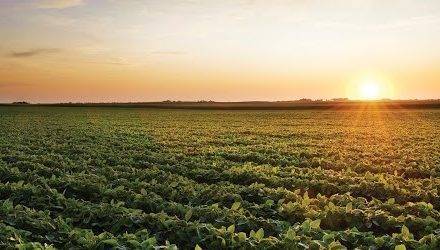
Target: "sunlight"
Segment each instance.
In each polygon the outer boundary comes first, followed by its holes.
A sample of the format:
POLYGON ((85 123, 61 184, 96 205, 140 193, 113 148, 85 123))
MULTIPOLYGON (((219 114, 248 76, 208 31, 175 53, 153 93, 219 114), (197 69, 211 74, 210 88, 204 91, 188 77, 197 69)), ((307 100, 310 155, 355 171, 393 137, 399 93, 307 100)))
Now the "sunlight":
POLYGON ((380 83, 373 81, 366 81, 361 84, 359 88, 359 95, 362 99, 369 100, 374 100, 380 98, 381 94, 381 92, 380 83))
POLYGON ((372 100, 389 99, 394 97, 394 85, 392 81, 387 77, 379 73, 369 73, 365 74, 359 75, 351 80, 347 85, 346 91, 348 97, 353 100, 372 100))

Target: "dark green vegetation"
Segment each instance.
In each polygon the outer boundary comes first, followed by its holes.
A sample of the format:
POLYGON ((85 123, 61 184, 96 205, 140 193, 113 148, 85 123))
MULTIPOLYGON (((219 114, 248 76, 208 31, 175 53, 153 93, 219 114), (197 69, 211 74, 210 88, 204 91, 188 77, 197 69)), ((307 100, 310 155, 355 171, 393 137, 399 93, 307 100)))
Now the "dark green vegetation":
POLYGON ((336 249, 350 248, 409 249, 440 249, 440 109, 405 110, 301 111, 219 111, 44 107, 0 107, 0 247, 40 248, 150 248, 157 246, 186 249, 251 248, 301 249, 306 247, 336 249))

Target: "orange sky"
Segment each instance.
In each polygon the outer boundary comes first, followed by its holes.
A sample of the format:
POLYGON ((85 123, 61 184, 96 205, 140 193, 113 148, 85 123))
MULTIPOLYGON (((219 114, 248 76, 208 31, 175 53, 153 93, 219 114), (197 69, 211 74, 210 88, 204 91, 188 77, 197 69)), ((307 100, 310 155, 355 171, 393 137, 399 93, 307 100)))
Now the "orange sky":
POLYGON ((440 98, 440 1, 434 1, 347 1, 295 1, 289 0, 259 1, 244 0, 206 1, 189 0, 183 1, 93 0, 41 0, 23 1, 3 0, 0 4, 0 102, 9 102, 22 100, 34 102, 75 102, 193 100, 237 101, 242 100, 289 100, 301 98, 325 98, 345 97, 356 99, 363 97, 359 90, 365 82, 373 82, 380 87, 378 98, 408 99, 440 98))

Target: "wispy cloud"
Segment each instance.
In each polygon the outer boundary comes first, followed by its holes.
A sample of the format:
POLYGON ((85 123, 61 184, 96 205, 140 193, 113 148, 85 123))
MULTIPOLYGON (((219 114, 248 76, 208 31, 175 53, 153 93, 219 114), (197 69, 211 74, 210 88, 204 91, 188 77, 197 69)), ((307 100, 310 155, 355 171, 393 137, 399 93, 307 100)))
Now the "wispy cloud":
POLYGON ((82 5, 84 4, 84 0, 40 0, 36 5, 37 8, 44 9, 63 9, 77 6, 82 5))
POLYGON ((420 27, 427 27, 430 25, 438 25, 440 22, 440 16, 432 15, 425 16, 419 16, 403 18, 397 20, 379 23, 369 23, 365 24, 344 22, 345 21, 320 21, 315 23, 315 26, 319 28, 341 29, 352 30, 364 30, 368 31, 372 30, 391 31, 391 30, 416 29, 420 27))
POLYGON ((86 61, 86 63, 99 64, 115 65, 124 66, 131 65, 126 59, 118 57, 113 57, 103 60, 86 61))
POLYGON ((28 87, 32 85, 28 83, 22 83, 6 82, 0 82, 0 89, 4 88, 21 87, 28 87))
POLYGON ((183 55, 187 53, 184 51, 169 51, 163 50, 165 51, 154 51, 150 52, 150 54, 163 55, 183 55))
POLYGON ((402 20, 399 20, 395 22, 389 23, 384 24, 378 27, 378 28, 382 30, 403 29, 416 29, 420 27, 426 27, 430 25, 438 25, 439 22, 440 24, 440 17, 435 15, 429 15, 425 16, 417 16, 402 20))
POLYGON ((13 51, 7 54, 7 56, 17 58, 25 58, 30 57, 47 54, 51 54, 60 52, 60 50, 59 49, 51 48, 46 48, 44 49, 34 49, 23 51, 13 51))

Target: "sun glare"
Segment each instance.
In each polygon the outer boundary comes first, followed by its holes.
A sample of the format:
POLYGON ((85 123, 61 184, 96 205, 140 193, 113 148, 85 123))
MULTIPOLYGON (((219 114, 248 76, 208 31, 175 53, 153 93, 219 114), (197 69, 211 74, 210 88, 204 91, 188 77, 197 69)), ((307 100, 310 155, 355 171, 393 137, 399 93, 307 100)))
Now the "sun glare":
POLYGON ((352 79, 347 85, 346 90, 347 95, 349 99, 356 100, 375 100, 390 99, 394 98, 394 94, 395 88, 393 82, 388 78, 378 73, 372 74, 364 74, 352 79))
POLYGON ((363 99, 370 100, 378 99, 380 96, 380 84, 377 82, 372 81, 368 81, 361 84, 359 89, 360 93, 359 93, 361 98, 363 99))

